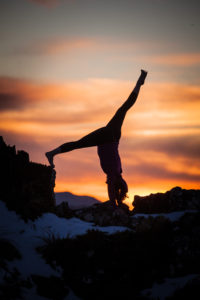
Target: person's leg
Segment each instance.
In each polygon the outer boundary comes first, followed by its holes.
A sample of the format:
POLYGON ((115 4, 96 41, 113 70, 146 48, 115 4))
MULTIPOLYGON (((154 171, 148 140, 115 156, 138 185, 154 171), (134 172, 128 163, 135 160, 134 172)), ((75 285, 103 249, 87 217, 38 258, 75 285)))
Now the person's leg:
POLYGON ((109 142, 111 138, 109 131, 110 130, 105 127, 103 127, 101 128, 96 130, 85 136, 79 140, 71 142, 68 142, 61 145, 57 148, 53 149, 53 150, 46 153, 46 156, 50 164, 53 168, 55 167, 53 161, 54 156, 61 153, 65 153, 73 150, 78 149, 95 146, 109 142))
POLYGON ((141 70, 141 74, 137 81, 136 85, 128 98, 123 104, 117 111, 113 117, 106 126, 112 129, 114 135, 115 135, 117 139, 119 139, 121 134, 121 128, 126 114, 129 109, 133 106, 136 101, 141 87, 144 83, 145 79, 147 75, 147 72, 143 70, 141 70))

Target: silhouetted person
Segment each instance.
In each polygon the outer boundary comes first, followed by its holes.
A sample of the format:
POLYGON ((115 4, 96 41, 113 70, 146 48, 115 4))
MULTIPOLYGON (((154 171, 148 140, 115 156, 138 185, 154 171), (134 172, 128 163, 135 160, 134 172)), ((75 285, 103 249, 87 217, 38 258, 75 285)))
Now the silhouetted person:
POLYGON ((97 150, 100 160, 100 164, 102 169, 107 176, 108 193, 111 203, 116 207, 116 200, 119 206, 126 197, 128 190, 127 184, 122 177, 122 170, 120 157, 118 152, 118 148, 119 142, 121 135, 121 128, 126 114, 128 110, 132 107, 136 100, 138 96, 141 87, 144 83, 147 73, 147 72, 141 69, 141 74, 137 82, 135 87, 128 98, 124 103, 117 111, 113 117, 106 126, 96 130, 85 136, 79 140, 71 142, 66 143, 51 151, 46 153, 46 156, 50 164, 53 168, 55 167, 53 161, 54 156, 58 154, 68 152, 77 149, 95 146, 97 146, 97 150))

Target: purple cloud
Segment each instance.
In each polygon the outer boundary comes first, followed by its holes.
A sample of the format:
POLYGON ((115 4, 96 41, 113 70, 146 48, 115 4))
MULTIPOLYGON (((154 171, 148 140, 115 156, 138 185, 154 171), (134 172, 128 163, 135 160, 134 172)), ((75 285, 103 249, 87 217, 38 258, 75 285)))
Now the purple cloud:
POLYGON ((18 94, 6 93, 0 93, 0 111, 16 110, 20 110, 24 108, 25 105, 26 107, 26 103, 25 99, 21 98, 18 94))
POLYGON ((153 162, 154 163, 148 163, 144 161, 145 162, 141 162, 136 165, 132 165, 127 166, 127 174, 131 175, 131 177, 134 173, 136 178, 141 178, 145 183, 148 179, 148 177, 151 181, 154 180, 169 180, 167 181, 173 180, 185 182, 196 182, 200 181, 200 174, 191 174, 187 172, 187 168, 185 171, 179 171, 171 170, 164 166, 165 165, 160 165, 153 162))

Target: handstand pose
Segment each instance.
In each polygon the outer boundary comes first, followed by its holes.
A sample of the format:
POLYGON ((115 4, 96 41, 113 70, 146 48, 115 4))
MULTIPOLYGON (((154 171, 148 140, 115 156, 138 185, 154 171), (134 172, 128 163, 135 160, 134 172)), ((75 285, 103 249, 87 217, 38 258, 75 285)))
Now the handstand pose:
POLYGON ((53 161, 54 156, 58 154, 68 152, 77 149, 95 146, 97 146, 97 150, 100 161, 101 168, 107 176, 107 180, 108 190, 109 199, 113 206, 116 206, 116 201, 120 205, 127 195, 128 189, 127 183, 125 181, 122 177, 122 170, 120 157, 118 152, 118 148, 119 142, 121 135, 121 128, 126 114, 128 110, 132 107, 136 100, 138 96, 140 89, 141 85, 143 85, 148 72, 141 70, 141 74, 137 82, 135 87, 128 98, 124 103, 117 111, 113 117, 106 126, 96 130, 85 136, 79 140, 71 142, 66 143, 51 151, 46 153, 46 156, 50 164, 53 168, 55 167, 53 161))

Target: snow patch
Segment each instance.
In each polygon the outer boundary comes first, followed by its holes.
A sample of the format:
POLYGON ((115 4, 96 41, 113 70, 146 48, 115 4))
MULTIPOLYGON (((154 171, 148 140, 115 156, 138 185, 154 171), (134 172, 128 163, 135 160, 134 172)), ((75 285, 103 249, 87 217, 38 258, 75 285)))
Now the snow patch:
POLYGON ((198 211, 196 210, 186 210, 184 211, 179 211, 168 213, 149 214, 145 214, 139 213, 134 215, 133 217, 136 218, 142 217, 146 218, 151 217, 155 218, 159 216, 162 216, 168 219, 172 222, 178 221, 184 214, 189 213, 195 213, 198 211))
POLYGON ((144 296, 147 296, 151 298, 149 299, 156 299, 165 300, 166 298, 167 297, 172 296, 175 291, 180 289, 184 287, 187 283, 188 282, 197 276, 198 275, 192 274, 182 277, 170 278, 166 278, 162 284, 158 284, 156 283, 151 287, 153 288, 149 289, 143 290, 141 294, 144 296))
POLYGON ((8 263, 14 268, 15 266, 25 278, 33 274, 37 274, 43 276, 58 275, 56 271, 46 264, 40 255, 36 252, 35 248, 44 244, 43 238, 47 238, 52 235, 59 238, 64 238, 68 237, 72 238, 78 235, 86 234, 88 230, 96 229, 109 234, 127 230, 128 228, 120 226, 112 226, 104 227, 96 226, 92 223, 86 222, 76 218, 67 219, 59 217, 52 213, 46 213, 34 221, 29 221, 26 223, 13 211, 8 211, 8 210, 4 202, 0 201, 0 219, 1 237, 7 238, 18 249, 22 256, 22 259, 8 263))

